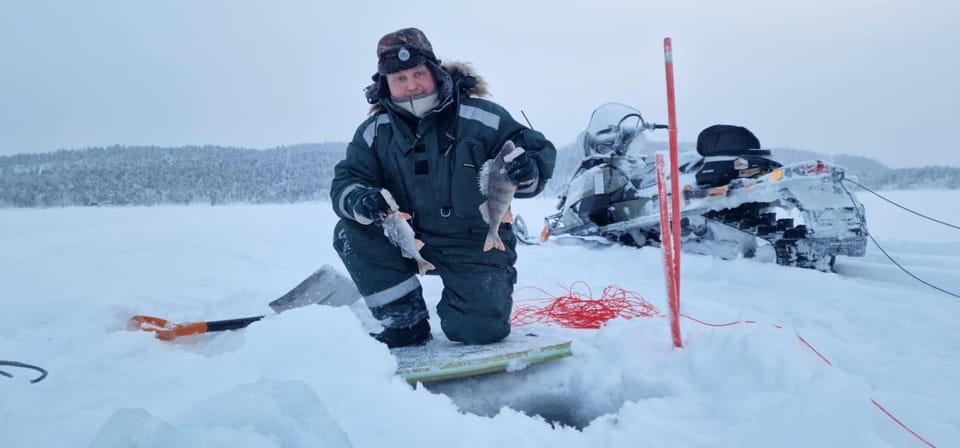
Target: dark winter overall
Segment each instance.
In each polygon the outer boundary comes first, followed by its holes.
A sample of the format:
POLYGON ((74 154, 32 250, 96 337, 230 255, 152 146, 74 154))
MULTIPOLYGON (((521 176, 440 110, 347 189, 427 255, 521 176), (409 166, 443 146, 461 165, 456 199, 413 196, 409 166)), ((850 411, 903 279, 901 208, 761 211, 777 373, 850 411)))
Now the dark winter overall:
POLYGON ((444 286, 437 310, 443 331, 450 340, 476 344, 496 342, 508 336, 513 289, 517 276, 514 266, 516 241, 507 223, 499 229, 507 251, 482 251, 488 226, 482 219, 479 207, 484 199, 479 190, 478 173, 484 162, 494 157, 506 140, 511 140, 528 151, 538 166, 540 178, 534 187, 516 193, 516 197, 531 197, 540 192, 553 171, 556 149, 542 135, 519 124, 501 107, 492 102, 468 95, 482 95, 484 85, 463 65, 430 65, 440 91, 440 106, 418 119, 390 104, 386 87, 382 82, 367 91, 378 101, 373 115, 358 128, 343 160, 336 167, 331 196, 335 212, 342 218, 335 229, 334 246, 373 314, 387 328, 408 328, 428 318, 415 262, 402 256, 400 250, 386 239, 381 226, 358 224, 346 203, 349 192, 362 187, 385 188, 394 196, 401 211, 414 215, 411 224, 425 245, 420 253, 437 268, 429 273, 441 276, 444 286))

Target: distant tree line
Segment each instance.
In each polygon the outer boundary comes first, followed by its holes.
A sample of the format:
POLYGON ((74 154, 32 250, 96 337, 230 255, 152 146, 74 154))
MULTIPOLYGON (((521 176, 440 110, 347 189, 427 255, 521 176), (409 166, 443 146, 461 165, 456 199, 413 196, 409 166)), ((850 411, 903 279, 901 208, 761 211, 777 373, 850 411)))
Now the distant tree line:
POLYGON ((113 205, 203 204, 248 203, 285 203, 315 200, 328 197, 333 167, 344 155, 346 143, 289 145, 267 150, 259 150, 212 146, 166 147, 122 147, 92 148, 0 157, 0 207, 47 207, 113 205))
MULTIPOLYGON (((331 143, 294 145, 261 150, 214 146, 163 147, 119 146, 7 156, 0 156, 0 207, 44 207, 122 205, 261 203, 288 203, 328 198, 334 165, 343 158, 346 143, 331 143)), ((805 160, 819 159, 844 166, 861 183, 873 189, 960 189, 960 168, 937 166, 918 168, 891 169, 870 158, 855 156, 831 156, 790 149, 773 149, 773 158, 785 164, 805 160)), ((545 192, 549 197, 560 193, 578 165, 583 151, 573 145, 560 148, 555 174, 545 192)), ((647 142, 649 151, 666 150, 665 142, 647 142)), ((694 150, 691 144, 681 144, 681 150, 694 150)))
POLYGON ((928 166, 920 168, 908 168, 891 170, 875 182, 876 188, 892 190, 917 189, 960 189, 960 169, 955 167, 935 166, 928 166))

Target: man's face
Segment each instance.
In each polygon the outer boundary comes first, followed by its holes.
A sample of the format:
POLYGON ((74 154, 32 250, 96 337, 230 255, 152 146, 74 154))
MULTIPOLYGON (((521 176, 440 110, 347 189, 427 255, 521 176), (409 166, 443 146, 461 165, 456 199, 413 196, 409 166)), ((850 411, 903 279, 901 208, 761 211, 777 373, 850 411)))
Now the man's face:
POLYGON ((390 93, 392 98, 399 100, 426 95, 434 93, 437 89, 436 83, 430 70, 424 64, 416 67, 392 73, 386 75, 390 93))

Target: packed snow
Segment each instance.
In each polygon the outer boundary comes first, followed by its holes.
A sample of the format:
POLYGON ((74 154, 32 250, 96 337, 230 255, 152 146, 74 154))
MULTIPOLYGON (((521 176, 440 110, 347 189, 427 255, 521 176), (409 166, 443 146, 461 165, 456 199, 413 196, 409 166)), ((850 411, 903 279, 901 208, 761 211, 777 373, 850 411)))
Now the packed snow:
MULTIPOLYGON (((921 285, 891 263, 872 244, 864 258, 838 258, 835 274, 743 260, 684 254, 680 304, 684 314, 710 324, 741 323, 717 328, 681 318, 683 349, 673 348, 667 317, 616 319, 596 331, 536 323, 514 329, 573 340, 574 356, 505 373, 412 387, 394 374, 396 363, 389 351, 366 334, 378 328, 361 302, 349 307, 311 306, 274 314, 267 305, 325 263, 344 271, 330 243, 335 219, 329 204, 32 209, 0 209, 0 359, 34 364, 50 371, 46 380, 31 384, 35 371, 0 365, 11 377, 0 376, 0 447, 446 447, 533 446, 554 447, 883 447, 960 445, 960 299, 921 285), (126 325, 136 313, 184 322, 268 315, 245 329, 185 337, 166 343, 126 325)), ((661 253, 656 248, 633 249, 558 238, 540 246, 519 246, 517 303, 574 289, 596 297, 611 284, 636 293, 667 313, 661 253)), ((955 293, 960 293, 960 231, 922 220, 866 193, 857 193, 867 208, 868 228, 888 252, 920 278, 955 293)), ((885 192, 891 199, 954 225, 960 223, 958 191, 885 192)), ((556 203, 554 198, 515 201, 514 208, 534 228, 556 203)), ((442 286, 437 276, 421 277, 428 300, 437 301, 442 286)), ((443 338, 434 314, 434 337, 443 338)))

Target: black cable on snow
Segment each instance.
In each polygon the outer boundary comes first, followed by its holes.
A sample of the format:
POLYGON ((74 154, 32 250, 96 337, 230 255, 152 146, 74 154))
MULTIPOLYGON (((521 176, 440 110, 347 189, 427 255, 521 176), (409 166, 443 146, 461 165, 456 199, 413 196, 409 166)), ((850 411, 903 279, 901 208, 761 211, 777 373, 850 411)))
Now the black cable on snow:
POLYGON ((932 284, 920 278, 902 266, 884 250, 882 246, 874 239, 872 235, 868 231, 868 236, 877 248, 893 263, 904 272, 919 282, 929 287, 954 297, 960 298, 960 294, 954 293, 952 292, 932 284))
MULTIPOLYGON (((868 230, 867 235, 873 243, 881 252, 884 256, 902 271, 919 282, 931 288, 960 299, 960 294, 955 293, 935 285, 922 279, 907 269, 895 260, 878 242, 868 230)), ((894 205, 924 218, 952 227, 960 229, 959 227, 928 217, 913 211, 884 197, 873 191, 854 181, 845 178, 842 180, 850 182, 894 205)), ((861 222, 866 222, 865 218, 862 214, 860 208, 856 206, 856 201, 854 204, 861 222)), ((853 200, 853 194, 840 182, 841 187, 853 200)))
MULTIPOLYGON (((10 361, 0 360, 0 366, 7 366, 31 369, 36 371, 40 373, 40 376, 30 381, 32 383, 36 383, 41 381, 47 377, 48 373, 45 369, 40 367, 15 361, 10 361)), ((10 378, 14 376, 6 372, 0 370, 0 375, 10 378)))
POLYGON ((845 177, 843 180, 851 183, 892 204, 906 211, 914 214, 923 218, 943 225, 949 227, 960 230, 960 226, 954 225, 922 214, 910 209, 887 198, 857 182, 845 177))

